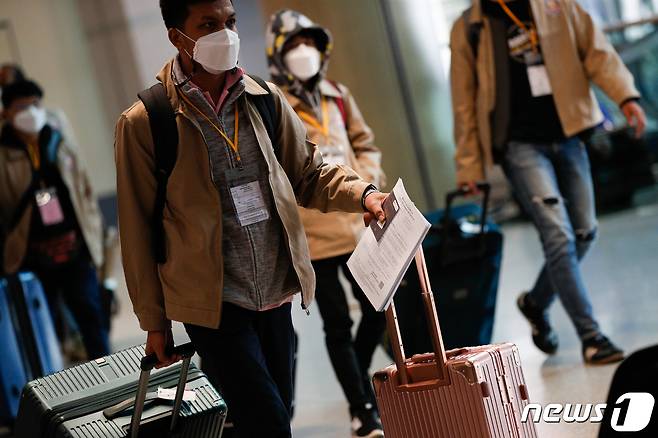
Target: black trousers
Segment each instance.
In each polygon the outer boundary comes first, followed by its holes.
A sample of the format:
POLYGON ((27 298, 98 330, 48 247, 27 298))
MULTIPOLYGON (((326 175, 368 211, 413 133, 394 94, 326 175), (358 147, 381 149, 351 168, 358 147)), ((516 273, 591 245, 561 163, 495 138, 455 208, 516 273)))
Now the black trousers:
POLYGON ((317 278, 316 301, 324 323, 325 341, 333 368, 350 406, 351 413, 364 407, 368 402, 376 406, 376 402, 370 381, 369 370, 374 352, 381 339, 386 327, 385 315, 375 310, 352 276, 346 266, 350 254, 312 262, 317 278), (351 330, 353 322, 350 316, 346 293, 338 279, 340 269, 351 285, 353 295, 360 304, 362 315, 355 337, 352 336, 351 330))
POLYGON ((55 324, 61 327, 62 321, 57 321, 61 317, 60 302, 60 297, 70 310, 80 331, 89 361, 106 355, 110 353, 108 317, 105 312, 102 305, 101 292, 95 268, 87 257, 82 257, 77 260, 56 269, 48 270, 31 268, 42 283, 55 324))
POLYGON ((251 311, 229 303, 224 303, 220 328, 214 329, 185 324, 186 331, 202 359, 204 370, 216 377, 234 423, 237 434, 241 438, 287 438, 292 436, 290 424, 293 394, 293 360, 295 340, 291 316, 291 303, 286 304, 276 309, 261 312, 251 311))

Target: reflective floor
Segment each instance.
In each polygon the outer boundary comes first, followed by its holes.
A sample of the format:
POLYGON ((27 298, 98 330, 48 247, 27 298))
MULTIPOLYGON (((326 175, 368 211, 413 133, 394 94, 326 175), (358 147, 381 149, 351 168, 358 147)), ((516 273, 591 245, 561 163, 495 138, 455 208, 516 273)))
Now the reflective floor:
MULTIPOLYGON (((609 336, 629 352, 658 342, 658 202, 645 206, 600 217, 600 239, 582 266, 600 324, 609 336)), ((520 347, 525 374, 532 401, 538 403, 604 403, 615 366, 589 367, 582 364, 579 341, 559 302, 552 309, 552 319, 560 335, 560 352, 549 359, 531 344, 529 328, 515 308, 514 301, 519 292, 530 287, 541 264, 541 250, 533 227, 524 223, 504 225, 505 239, 504 259, 493 341, 512 341, 520 347)), ((296 438, 335 438, 350 437, 347 406, 329 363, 324 344, 321 321, 316 308, 308 318, 296 305, 293 314, 300 341, 296 416, 293 424, 296 438)), ((138 328, 123 288, 121 314, 114 324, 113 345, 117 349, 143 342, 144 338, 138 328)), ((598 426, 590 424, 559 424, 539 424, 540 437, 563 437, 586 438, 596 436, 598 426)), ((386 356, 378 350, 373 369, 389 364, 386 356)), ((184 339, 185 333, 177 326, 177 338, 184 339)), ((356 310, 353 318, 359 318, 356 310)))

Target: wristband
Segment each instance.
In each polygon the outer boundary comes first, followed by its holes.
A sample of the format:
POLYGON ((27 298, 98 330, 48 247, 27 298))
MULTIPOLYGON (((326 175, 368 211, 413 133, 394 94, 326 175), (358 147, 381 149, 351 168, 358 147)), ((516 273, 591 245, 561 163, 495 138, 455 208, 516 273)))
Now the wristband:
POLYGON ((365 200, 367 196, 371 194, 379 191, 375 185, 371 184, 364 190, 364 192, 361 198, 361 205, 364 211, 368 211, 366 208, 365 204, 365 200))

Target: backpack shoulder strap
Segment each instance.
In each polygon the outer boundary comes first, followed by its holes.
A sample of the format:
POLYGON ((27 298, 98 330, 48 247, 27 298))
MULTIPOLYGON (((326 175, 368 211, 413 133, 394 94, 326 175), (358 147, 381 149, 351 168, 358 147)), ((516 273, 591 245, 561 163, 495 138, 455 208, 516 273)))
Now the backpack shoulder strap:
POLYGON ((168 180, 176 162, 179 139, 175 112, 162 84, 158 83, 139 93, 138 96, 144 104, 148 115, 154 147, 155 169, 155 174, 157 185, 152 220, 152 235, 154 256, 157 262, 161 264, 166 261, 165 240, 163 221, 163 212, 166 201, 166 192, 168 180))
POLYGON ((259 95, 248 95, 249 98, 256 107, 262 119, 272 144, 276 152, 277 146, 277 129, 279 125, 279 116, 276 110, 276 107, 273 95, 265 80, 255 75, 249 74, 249 77, 255 81, 260 87, 267 91, 267 94, 259 95))
POLYGON ((334 87, 339 93, 339 97, 333 98, 341 114, 345 126, 347 129, 348 122, 346 110, 345 103, 342 93, 342 91, 339 86, 337 82, 330 80, 328 80, 334 87))
POLYGON ((14 230, 21 220, 26 211, 33 201, 35 195, 35 191, 39 189, 39 179, 33 174, 29 185, 26 191, 22 194, 10 219, 8 224, 6 224, 5 232, 8 234, 14 230))
MULTIPOLYGON (((18 225, 28 207, 32 203, 35 191, 39 189, 39 180, 36 172, 33 171, 30 184, 21 197, 8 224, 6 224, 6 232, 9 233, 18 225)), ((62 139, 62 134, 58 131, 53 129, 48 143, 46 147, 46 161, 53 164, 57 163, 57 156, 62 139)))
POLYGON ((61 133, 56 130, 52 130, 52 134, 46 149, 48 162, 53 163, 57 163, 57 156, 59 149, 59 147, 63 139, 61 133))

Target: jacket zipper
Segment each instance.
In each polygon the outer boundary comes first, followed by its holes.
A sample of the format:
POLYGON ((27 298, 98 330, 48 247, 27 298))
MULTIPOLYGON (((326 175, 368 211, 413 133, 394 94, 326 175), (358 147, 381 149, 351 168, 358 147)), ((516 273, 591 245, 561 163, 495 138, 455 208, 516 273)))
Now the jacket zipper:
POLYGON ((258 307, 259 309, 262 308, 262 304, 263 298, 259 287, 258 278, 258 270, 256 260, 256 251, 253 238, 250 230, 248 228, 246 229, 249 239, 253 269, 254 281, 254 289, 256 296, 258 307))
MULTIPOLYGON (((258 271, 256 258, 256 254, 255 243, 251 231, 248 227, 244 227, 248 237, 251 254, 253 280, 255 296, 258 308, 262 308, 262 304, 263 298, 259 287, 258 278, 258 271)), ((226 133, 227 131, 225 126, 223 113, 218 116, 218 120, 222 129, 226 133)), ((229 164, 232 165, 234 160, 232 155, 233 154, 229 153, 229 164)), ((242 169, 243 164, 240 160, 237 165, 242 169)), ((234 104, 238 104, 235 101, 234 104)), ((238 116, 239 118, 239 111, 238 116)))

